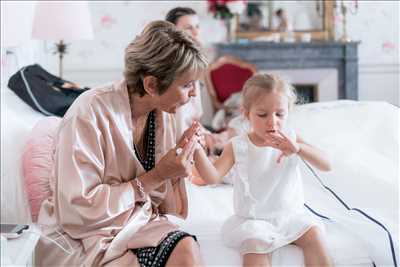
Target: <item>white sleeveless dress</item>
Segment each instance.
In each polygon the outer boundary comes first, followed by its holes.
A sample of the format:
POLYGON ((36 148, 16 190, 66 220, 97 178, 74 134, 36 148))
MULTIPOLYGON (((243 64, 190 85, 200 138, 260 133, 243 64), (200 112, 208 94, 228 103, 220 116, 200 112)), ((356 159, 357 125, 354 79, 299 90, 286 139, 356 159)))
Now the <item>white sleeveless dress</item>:
MULTIPOLYGON (((233 181, 234 191, 234 214, 224 224, 222 228, 222 239, 227 246, 237 248, 242 254, 251 253, 268 253, 278 248, 291 243, 299 238, 313 225, 323 228, 322 222, 315 216, 305 209, 301 176, 298 166, 299 159, 297 155, 286 157, 278 165, 277 160, 281 152, 270 147, 257 147, 250 140, 247 134, 232 138, 235 161, 234 167, 236 174, 233 181)), ((292 131, 288 134, 295 138, 295 133, 292 131)))

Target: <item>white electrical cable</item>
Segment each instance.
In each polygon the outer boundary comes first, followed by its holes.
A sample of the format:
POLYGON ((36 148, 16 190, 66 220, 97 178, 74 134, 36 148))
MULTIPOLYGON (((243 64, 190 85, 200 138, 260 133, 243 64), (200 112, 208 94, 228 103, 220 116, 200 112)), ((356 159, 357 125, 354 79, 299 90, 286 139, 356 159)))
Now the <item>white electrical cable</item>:
POLYGON ((55 239, 49 238, 49 237, 41 233, 36 232, 32 230, 24 231, 24 233, 26 233, 35 234, 40 236, 54 244, 64 251, 66 253, 69 255, 72 255, 74 251, 70 243, 65 237, 65 236, 61 234, 58 230, 54 230, 60 235, 55 239), (59 243, 56 240, 60 238, 61 237, 62 237, 67 245, 69 250, 68 250, 65 248, 59 243))

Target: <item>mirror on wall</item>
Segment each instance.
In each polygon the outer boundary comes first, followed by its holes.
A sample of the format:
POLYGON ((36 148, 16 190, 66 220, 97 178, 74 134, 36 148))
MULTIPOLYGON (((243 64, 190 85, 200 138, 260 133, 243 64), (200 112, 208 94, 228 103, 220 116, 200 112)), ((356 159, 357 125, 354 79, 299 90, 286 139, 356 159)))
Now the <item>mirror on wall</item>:
POLYGON ((333 1, 322 0, 304 1, 275 1, 277 0, 264 1, 248 0, 244 11, 236 17, 236 37, 248 39, 265 39, 274 34, 279 33, 293 33, 293 38, 301 38, 306 33, 310 40, 330 40, 333 36, 333 1))

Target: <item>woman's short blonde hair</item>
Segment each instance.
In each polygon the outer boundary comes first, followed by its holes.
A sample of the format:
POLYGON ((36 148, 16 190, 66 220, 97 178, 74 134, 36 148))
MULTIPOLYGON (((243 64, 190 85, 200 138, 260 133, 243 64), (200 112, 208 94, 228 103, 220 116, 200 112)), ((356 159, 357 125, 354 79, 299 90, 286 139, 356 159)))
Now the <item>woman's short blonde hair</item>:
POLYGON ((157 78, 158 86, 158 93, 161 94, 169 87, 178 76, 190 71, 201 73, 207 66, 207 60, 201 49, 189 35, 182 31, 176 28, 175 24, 165 21, 155 21, 148 24, 144 29, 127 47, 125 51, 125 63, 124 76, 127 84, 131 91, 142 96, 146 93, 143 86, 143 77, 150 75, 157 78))
POLYGON ((250 110, 251 104, 256 102, 263 94, 274 92, 274 91, 283 93, 284 95, 288 97, 289 107, 287 108, 291 109, 296 102, 297 98, 296 92, 293 86, 289 83, 277 75, 269 74, 256 74, 248 79, 245 83, 243 87, 242 94, 242 107, 246 110, 250 110))

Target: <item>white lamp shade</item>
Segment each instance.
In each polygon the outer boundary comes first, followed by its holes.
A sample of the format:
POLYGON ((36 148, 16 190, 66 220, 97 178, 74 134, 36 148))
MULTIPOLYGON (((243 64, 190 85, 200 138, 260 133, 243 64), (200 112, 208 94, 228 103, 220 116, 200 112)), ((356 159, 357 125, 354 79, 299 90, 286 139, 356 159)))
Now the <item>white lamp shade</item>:
POLYGON ((56 41, 61 40, 68 40, 91 39, 93 38, 93 31, 88 3, 85 1, 39 1, 36 6, 32 33, 32 37, 36 39, 48 40, 52 40, 56 41))
POLYGON ((13 47, 18 46, 31 39, 32 24, 35 2, 17 1, 1 1, 1 47, 13 47))

